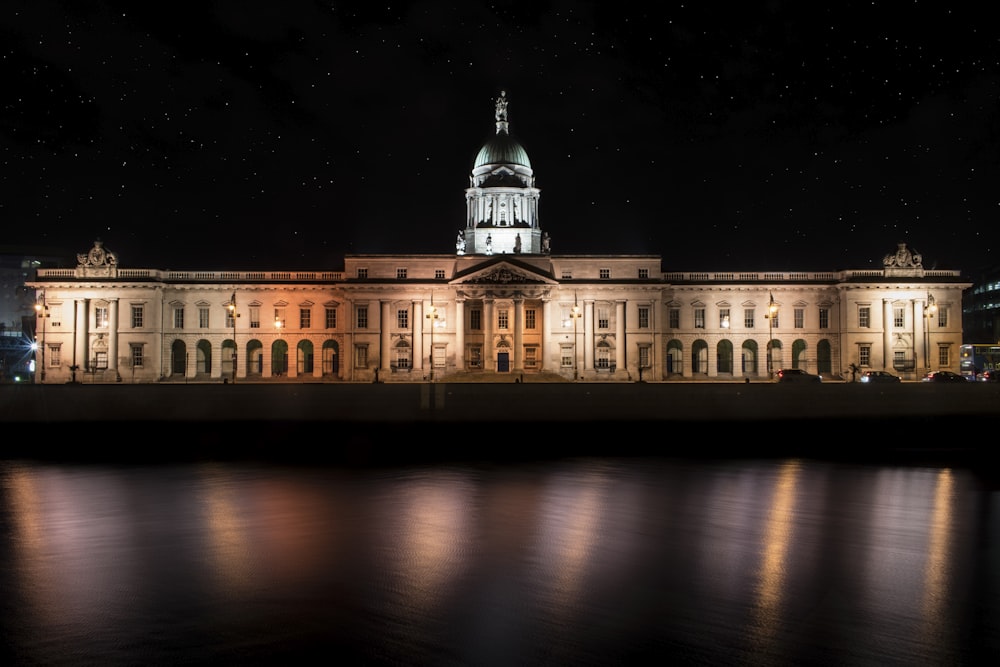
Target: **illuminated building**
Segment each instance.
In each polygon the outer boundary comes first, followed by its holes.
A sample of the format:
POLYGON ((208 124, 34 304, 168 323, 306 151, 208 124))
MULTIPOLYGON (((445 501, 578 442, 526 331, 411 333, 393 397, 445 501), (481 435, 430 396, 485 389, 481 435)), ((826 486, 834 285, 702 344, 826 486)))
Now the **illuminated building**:
POLYGON ((798 367, 828 377, 847 377, 849 367, 890 370, 910 380, 938 367, 957 371, 962 333, 962 291, 970 286, 957 271, 925 269, 921 256, 902 243, 883 258, 881 269, 771 272, 671 272, 660 255, 558 255, 540 222, 540 193, 527 152, 509 133, 506 95, 500 94, 495 107, 496 134, 478 150, 465 194, 467 215, 456 236, 443 237, 444 253, 423 255, 363 254, 344 256, 343 268, 308 271, 183 271, 131 268, 100 242, 79 256, 75 269, 40 269, 30 287, 45 295, 47 381, 309 381, 388 382, 539 378, 589 381, 764 380, 777 368, 798 367), (933 319, 925 317, 931 296, 936 308, 933 319))

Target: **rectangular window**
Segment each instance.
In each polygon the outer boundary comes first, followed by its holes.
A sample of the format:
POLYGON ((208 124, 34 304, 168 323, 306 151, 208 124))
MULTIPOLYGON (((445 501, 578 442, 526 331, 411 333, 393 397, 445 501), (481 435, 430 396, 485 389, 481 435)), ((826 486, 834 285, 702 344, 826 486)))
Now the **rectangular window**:
POLYGON ((599 269, 599 279, 610 279, 611 275, 611 270, 608 268, 603 268, 599 269))
POLYGON ((105 351, 96 351, 94 359, 94 368, 100 370, 106 370, 108 367, 108 353, 105 351))
POLYGON ((143 352, 144 348, 142 344, 130 344, 130 361, 133 368, 143 367, 144 363, 144 357, 143 352))
POLYGON ((859 328, 870 328, 870 306, 860 306, 858 309, 859 328))
POLYGON ((638 271, 638 277, 641 279, 648 279, 649 277, 649 272, 648 268, 640 268, 638 271))
POLYGON ((610 348, 605 345, 596 347, 595 367, 599 369, 610 369, 610 348))
POLYGON ((396 268, 396 277, 399 281, 407 278, 407 268, 396 268))
POLYGON ((360 279, 367 279, 368 277, 368 269, 366 268, 358 268, 357 271, 357 278, 360 279))
POLYGON ((142 328, 144 320, 144 306, 140 305, 131 305, 131 324, 132 328, 142 328))
POLYGON ((95 309, 95 320, 96 328, 108 328, 108 308, 105 306, 97 306, 95 309))
POLYGON ((175 308, 173 312, 174 316, 174 329, 184 329, 184 308, 175 308))
POLYGON ((830 325, 830 309, 825 307, 819 309, 819 329, 828 329, 830 325))
POLYGON ((311 329, 311 308, 300 308, 300 329, 311 329))
POLYGON ((904 368, 906 361, 906 351, 902 350, 895 350, 894 353, 894 368, 904 368))
POLYGON ((639 346, 639 368, 651 368, 650 357, 650 347, 646 345, 639 346))
POLYGON ((434 275, 435 279, 444 279, 445 277, 445 271, 442 269, 436 269, 434 275))
POLYGON ((355 345, 355 368, 367 368, 368 364, 368 345, 355 345))
POLYGON ((235 328, 235 311, 229 308, 225 309, 225 327, 230 329, 235 328))
POLYGON ((599 307, 597 313, 598 311, 598 321, 597 325, 598 329, 609 329, 609 311, 607 307, 599 307))
POLYGON ((695 328, 700 329, 705 329, 705 308, 694 308, 694 324, 695 328))
POLYGON ((498 320, 497 318, 498 325, 498 329, 505 330, 509 328, 509 316, 508 309, 504 308, 500 308, 498 311, 498 320))
POLYGON ((572 274, 571 270, 563 269, 561 273, 561 280, 572 280, 572 274))
POLYGON ((644 329, 649 328, 650 324, 650 311, 649 307, 641 306, 638 309, 638 327, 644 329))
POLYGON ((61 345, 49 345, 48 350, 47 365, 50 367, 59 367, 61 364, 61 345))
POLYGON ((859 365, 863 367, 869 367, 871 360, 871 346, 867 344, 863 344, 859 346, 859 365))
POLYGON ((946 306, 938 307, 937 327, 948 327, 948 309, 946 306))
POLYGON ((472 309, 469 313, 470 316, 469 321, 469 326, 470 330, 477 331, 482 330, 482 309, 472 309))
POLYGON ((753 329, 755 325, 755 309, 751 308, 745 308, 744 311, 744 327, 747 329, 753 329))
POLYGON ((793 308, 793 324, 794 328, 799 329, 804 328, 804 308, 793 308))
POLYGON ((250 328, 260 328, 260 306, 252 306, 249 308, 250 324, 250 328))
POLYGON ((199 307, 199 328, 209 328, 209 308, 205 307, 199 307))
POLYGON ((285 328, 287 324, 285 314, 285 310, 282 306, 282 308, 274 308, 274 322, 276 328, 285 328))
POLYGON ((570 345, 563 345, 561 348, 561 367, 567 369, 573 367, 573 347, 570 345))
POLYGON ((939 346, 938 351, 938 361, 939 367, 948 367, 950 364, 950 348, 946 346, 939 346))
POLYGON ((528 369, 533 369, 537 367, 537 362, 538 350, 537 346, 528 346, 524 348, 524 367, 528 369))
POLYGON ((730 308, 722 308, 719 312, 719 324, 720 328, 730 328, 730 308))
POLYGON ((893 306, 893 324, 894 328, 901 329, 905 327, 905 309, 901 306, 893 306))
POLYGON ((532 330, 536 329, 536 310, 530 308, 525 310, 525 330, 532 330))
POLYGON ((397 328, 405 330, 409 328, 409 313, 408 309, 397 309, 397 320, 396 324, 397 328))
POLYGON ((482 368, 482 348, 479 346, 471 346, 469 349, 469 360, 470 368, 474 368, 477 369, 482 368))
POLYGON ((327 307, 325 310, 325 327, 328 329, 336 329, 337 325, 337 312, 336 308, 331 307, 327 307))
POLYGON ((680 328, 680 308, 668 308, 668 324, 669 328, 674 329, 680 328))
POLYGON ((368 306, 356 306, 356 317, 355 328, 360 329, 368 329, 368 306))

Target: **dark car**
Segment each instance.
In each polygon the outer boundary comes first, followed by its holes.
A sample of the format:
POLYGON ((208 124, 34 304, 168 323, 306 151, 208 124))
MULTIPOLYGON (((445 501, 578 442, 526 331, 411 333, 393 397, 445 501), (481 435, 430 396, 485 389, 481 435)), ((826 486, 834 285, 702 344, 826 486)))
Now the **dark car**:
POLYGON ((923 377, 922 382, 964 383, 969 381, 962 375, 949 371, 938 370, 928 373, 923 377))
POLYGON ((987 382, 1000 382, 1000 369, 988 369, 979 374, 979 380, 987 382))
POLYGON ((815 375, 808 373, 802 369, 794 368, 779 369, 776 374, 778 382, 804 382, 819 383, 823 381, 821 375, 815 375))
POLYGON ((891 373, 884 371, 865 371, 860 378, 860 382, 865 383, 900 383, 901 379, 897 376, 891 373))

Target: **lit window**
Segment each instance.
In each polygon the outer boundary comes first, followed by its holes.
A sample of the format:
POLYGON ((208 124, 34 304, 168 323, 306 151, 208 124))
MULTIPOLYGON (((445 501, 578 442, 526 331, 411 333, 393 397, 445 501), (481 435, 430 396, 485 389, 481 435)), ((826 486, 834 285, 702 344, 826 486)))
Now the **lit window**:
POLYGON ((144 320, 144 307, 141 305, 131 305, 131 324, 132 328, 142 328, 144 320))

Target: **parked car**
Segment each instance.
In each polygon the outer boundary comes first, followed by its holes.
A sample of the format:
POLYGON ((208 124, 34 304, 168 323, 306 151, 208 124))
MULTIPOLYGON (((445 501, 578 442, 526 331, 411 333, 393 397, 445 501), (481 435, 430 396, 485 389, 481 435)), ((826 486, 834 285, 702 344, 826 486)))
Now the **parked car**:
POLYGON ((950 371, 939 370, 930 372, 925 375, 921 381, 925 382, 964 383, 969 381, 964 376, 950 371))
POLYGON ((865 371, 860 378, 860 382, 865 383, 900 383, 901 381, 900 377, 886 371, 865 371))
POLYGON ((821 375, 814 375, 806 372, 805 370, 796 368, 787 368, 785 369, 779 369, 776 374, 778 382, 807 382, 818 383, 823 381, 821 375))
POLYGON ((979 376, 979 380, 987 382, 1000 382, 1000 370, 996 369, 988 369, 982 372, 979 376))

